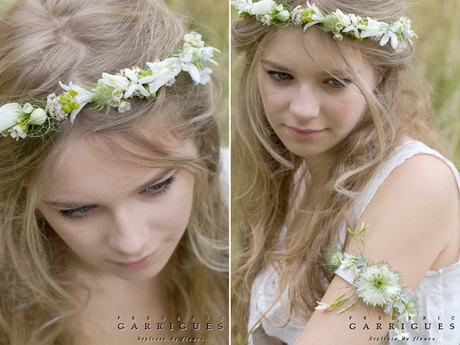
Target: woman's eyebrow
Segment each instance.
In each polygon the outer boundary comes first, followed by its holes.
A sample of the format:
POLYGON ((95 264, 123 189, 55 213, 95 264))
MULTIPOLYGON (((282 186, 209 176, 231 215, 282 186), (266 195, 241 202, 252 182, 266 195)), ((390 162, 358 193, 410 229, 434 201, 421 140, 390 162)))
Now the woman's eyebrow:
MULTIPOLYGON (((86 206, 93 206, 95 202, 84 202, 68 200, 62 200, 58 199, 56 200, 42 200, 45 204, 54 208, 65 209, 72 209, 81 207, 86 206)), ((171 173, 175 169, 166 169, 159 172, 152 178, 150 178, 139 186, 133 189, 132 193, 137 193, 142 190, 153 185, 162 181, 165 177, 171 173)))
POLYGON ((261 59, 260 61, 261 63, 270 67, 277 70, 289 71, 289 68, 288 68, 277 62, 265 59, 261 59))

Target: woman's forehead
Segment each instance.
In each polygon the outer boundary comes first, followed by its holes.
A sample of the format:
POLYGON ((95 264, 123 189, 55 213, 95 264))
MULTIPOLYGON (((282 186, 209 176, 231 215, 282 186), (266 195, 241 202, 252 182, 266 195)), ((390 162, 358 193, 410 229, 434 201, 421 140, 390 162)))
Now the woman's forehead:
POLYGON ((356 50, 352 44, 347 39, 341 42, 337 42, 332 39, 330 34, 324 32, 317 28, 313 27, 308 29, 304 32, 302 28, 281 28, 261 47, 260 61, 270 61, 278 63, 297 67, 304 66, 310 68, 321 68, 330 71, 345 70, 350 69, 344 57, 344 56, 354 64, 361 65, 365 63, 360 52, 356 50))
POLYGON ((191 140, 179 140, 172 135, 164 132, 160 140, 152 140, 151 144, 156 148, 142 146, 123 137, 115 138, 113 136, 105 137, 94 135, 90 137, 80 137, 69 142, 44 165, 44 180, 69 182, 72 177, 75 181, 80 180, 79 176, 89 177, 103 171, 108 176, 134 176, 143 173, 143 170, 149 170, 154 166, 165 167, 165 161, 170 160, 173 155, 196 157, 196 148, 191 140))

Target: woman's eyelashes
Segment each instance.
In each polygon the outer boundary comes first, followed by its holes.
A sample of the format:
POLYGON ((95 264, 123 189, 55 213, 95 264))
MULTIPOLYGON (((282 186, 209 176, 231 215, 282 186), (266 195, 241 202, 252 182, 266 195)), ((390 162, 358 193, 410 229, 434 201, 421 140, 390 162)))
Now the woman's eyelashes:
POLYGON ((174 174, 165 180, 161 182, 148 187, 144 189, 141 193, 144 194, 149 194, 153 196, 158 196, 164 193, 169 189, 171 185, 176 179, 176 175, 174 174))
POLYGON ((353 82, 349 79, 343 78, 328 78, 324 83, 331 87, 336 89, 340 89, 345 87, 352 83, 353 82))
POLYGON ((67 218, 75 218, 73 219, 83 218, 89 215, 94 208, 96 208, 96 206, 84 206, 76 208, 65 210, 59 210, 59 214, 67 218))
MULTIPOLYGON (((150 186, 142 190, 140 193, 146 195, 155 197, 167 192, 171 185, 176 179, 176 175, 174 174, 163 181, 150 186)), ((77 219, 81 219, 86 217, 90 215, 97 207, 96 205, 87 205, 89 206, 84 206, 71 209, 59 210, 59 214, 64 217, 68 218, 77 219)))
POLYGON ((277 82, 283 83, 287 81, 292 79, 292 77, 291 75, 287 73, 269 70, 267 72, 270 78, 277 82))
MULTIPOLYGON (((347 86, 353 82, 349 79, 345 78, 328 78, 323 81, 323 83, 335 89, 339 89, 343 88, 347 86)), ((289 81, 294 79, 292 75, 288 73, 270 70, 266 72, 268 73, 268 74, 271 79, 278 83, 285 83, 289 81)))

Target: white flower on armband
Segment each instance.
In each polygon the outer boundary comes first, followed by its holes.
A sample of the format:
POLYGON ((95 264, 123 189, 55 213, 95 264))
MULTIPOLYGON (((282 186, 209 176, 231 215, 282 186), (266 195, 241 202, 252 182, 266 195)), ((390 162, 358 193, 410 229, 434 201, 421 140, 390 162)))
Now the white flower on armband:
POLYGON ((401 278, 399 274, 391 269, 387 264, 383 263, 369 265, 369 266, 359 274, 357 276, 353 284, 359 297, 368 305, 371 307, 385 307, 395 301, 401 292, 401 278))
POLYGON ((416 315, 417 305, 412 293, 404 287, 401 275, 390 267, 387 263, 381 262, 375 263, 368 261, 366 257, 363 253, 364 249, 364 234, 368 227, 363 224, 360 230, 356 232, 347 229, 352 238, 356 243, 359 249, 359 253, 355 256, 340 252, 336 249, 331 249, 328 251, 325 264, 330 273, 335 272, 340 275, 346 272, 348 273, 342 277, 349 277, 348 272, 353 278, 349 280, 351 284, 350 290, 330 303, 318 302, 318 306, 314 309, 321 311, 332 311, 338 309, 338 314, 353 309, 361 302, 366 306, 372 308, 381 308, 385 314, 391 315, 397 324, 396 332, 399 340, 409 335, 402 332, 402 324, 407 321, 412 322, 412 318, 416 315), (359 297, 357 301, 350 304, 351 300, 354 296, 359 297))

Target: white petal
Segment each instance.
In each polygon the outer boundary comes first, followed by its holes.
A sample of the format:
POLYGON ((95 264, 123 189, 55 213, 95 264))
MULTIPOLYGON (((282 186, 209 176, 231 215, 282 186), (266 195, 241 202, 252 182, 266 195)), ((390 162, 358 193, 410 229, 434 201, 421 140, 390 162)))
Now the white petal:
POLYGON ((16 103, 9 103, 0 107, 0 132, 5 130, 15 125, 17 122, 19 118, 21 110, 21 108, 20 104, 16 103))

